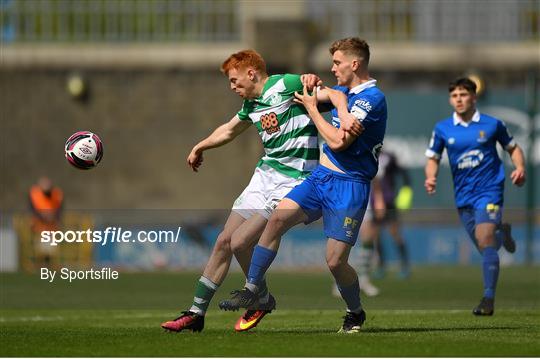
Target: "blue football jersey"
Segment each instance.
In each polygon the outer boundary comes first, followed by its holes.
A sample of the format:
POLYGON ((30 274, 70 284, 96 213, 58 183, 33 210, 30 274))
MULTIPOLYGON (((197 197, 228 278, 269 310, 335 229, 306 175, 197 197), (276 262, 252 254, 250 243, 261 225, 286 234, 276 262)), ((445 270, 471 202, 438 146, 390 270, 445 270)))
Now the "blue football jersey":
MULTIPOLYGON (((348 110, 352 114, 361 122, 364 128, 364 132, 346 149, 339 152, 335 152, 330 149, 327 144, 323 144, 323 151, 331 161, 340 169, 347 174, 366 182, 370 182, 376 175, 378 168, 378 156, 383 144, 387 118, 387 108, 385 96, 376 86, 376 80, 370 78, 370 80, 349 90, 348 88, 340 86, 335 86, 334 89, 341 91, 347 95, 348 101, 348 110)), ((332 124, 339 129, 340 121, 338 117, 337 110, 333 108, 332 113, 332 124)))
POLYGON ((463 122, 454 112, 453 116, 437 123, 434 130, 426 153, 427 157, 439 159, 446 147, 453 178, 455 202, 458 208, 463 207, 474 206, 477 199, 486 193, 500 193, 502 198, 505 177, 503 164, 497 153, 496 145, 497 141, 506 149, 512 148, 515 144, 504 123, 497 119, 487 115, 481 114, 477 111, 469 123, 463 122))

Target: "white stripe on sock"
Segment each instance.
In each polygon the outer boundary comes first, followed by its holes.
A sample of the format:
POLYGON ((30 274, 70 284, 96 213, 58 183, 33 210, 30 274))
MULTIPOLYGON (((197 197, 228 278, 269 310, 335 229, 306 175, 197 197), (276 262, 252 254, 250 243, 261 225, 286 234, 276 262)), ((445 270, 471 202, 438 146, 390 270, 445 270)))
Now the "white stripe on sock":
POLYGON ((205 311, 195 306, 192 306, 189 310, 189 311, 197 314, 203 316, 205 315, 205 311))
POLYGON ((196 297, 194 297, 194 302, 198 304, 204 304, 208 302, 208 301, 202 298, 196 297))
POLYGON ((207 278, 203 276, 201 276, 199 280, 201 282, 208 287, 214 290, 215 292, 219 286, 219 285, 213 282, 207 278))

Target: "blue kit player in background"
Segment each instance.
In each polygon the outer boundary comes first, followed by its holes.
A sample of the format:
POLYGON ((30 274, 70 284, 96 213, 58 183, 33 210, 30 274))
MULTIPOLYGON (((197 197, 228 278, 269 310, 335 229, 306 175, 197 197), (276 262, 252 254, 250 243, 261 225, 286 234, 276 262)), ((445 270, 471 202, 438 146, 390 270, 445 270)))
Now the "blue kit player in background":
POLYGON ((309 96, 305 84, 303 94, 296 94, 298 101, 303 104, 325 141, 319 165, 309 177, 285 196, 270 219, 253 253, 247 281, 244 289, 233 292, 231 299, 220 302, 220 308, 226 310, 246 308, 255 303, 260 284, 277 253, 282 235, 292 227, 300 223, 309 223, 323 216, 324 233, 327 238, 326 261, 348 308, 340 332, 352 333, 358 332, 366 317, 361 304, 358 275, 348 262, 350 250, 357 240, 359 230, 368 203, 371 180, 375 177, 378 167, 378 154, 381 149, 386 127, 387 111, 385 96, 376 86, 376 80, 370 78, 368 73, 369 47, 366 42, 357 38, 347 38, 334 42, 330 48, 333 59, 332 71, 339 83, 333 90, 326 88, 316 89, 309 96), (317 102, 327 96, 328 91, 340 91, 347 95, 349 112, 362 124, 363 130, 360 135, 343 132, 336 111, 332 111, 332 124, 325 121, 317 108, 317 102))
POLYGON ((425 170, 425 187, 428 194, 434 194, 436 189, 436 179, 440 160, 443 150, 447 149, 453 179, 456 204, 460 218, 470 237, 482 256, 482 261, 484 290, 483 297, 479 305, 472 310, 474 315, 493 315, 495 291, 499 272, 499 261, 498 250, 502 244, 509 253, 515 252, 515 243, 511 236, 509 224, 501 224, 505 175, 503 163, 498 156, 496 146, 497 142, 509 153, 515 169, 511 174, 512 184, 522 186, 525 181, 525 168, 523 152, 515 142, 502 121, 487 115, 479 113, 476 109, 476 84, 468 78, 460 78, 449 84, 449 101, 455 112, 452 116, 436 124, 426 155, 428 158, 425 170))

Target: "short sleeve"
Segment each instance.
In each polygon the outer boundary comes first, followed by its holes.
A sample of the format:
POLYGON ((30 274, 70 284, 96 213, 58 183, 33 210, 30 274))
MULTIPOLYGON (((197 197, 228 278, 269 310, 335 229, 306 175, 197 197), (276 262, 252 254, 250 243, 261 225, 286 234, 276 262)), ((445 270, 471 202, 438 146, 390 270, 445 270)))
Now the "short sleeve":
POLYGON ((516 144, 513 138, 509 132, 504 122, 497 119, 496 140, 507 150, 512 149, 516 144))
POLYGON ((301 76, 296 74, 285 74, 283 77, 284 83, 287 90, 287 92, 302 92, 303 90, 303 86, 301 80, 301 76))
POLYGON ((249 117, 249 113, 250 113, 253 106, 252 107, 252 102, 248 100, 244 100, 243 103, 242 108, 238 112, 237 114, 240 120, 245 121, 251 121, 249 117))
POLYGON ((436 126, 434 130, 432 133, 432 135, 427 149, 425 153, 426 157, 436 159, 440 159, 445 147, 444 139, 441 134, 438 128, 436 126))
POLYGON ((350 113, 354 116, 360 121, 361 121, 365 120, 369 113, 372 111, 373 107, 372 101, 370 98, 366 97, 359 97, 355 98, 350 110, 350 113))

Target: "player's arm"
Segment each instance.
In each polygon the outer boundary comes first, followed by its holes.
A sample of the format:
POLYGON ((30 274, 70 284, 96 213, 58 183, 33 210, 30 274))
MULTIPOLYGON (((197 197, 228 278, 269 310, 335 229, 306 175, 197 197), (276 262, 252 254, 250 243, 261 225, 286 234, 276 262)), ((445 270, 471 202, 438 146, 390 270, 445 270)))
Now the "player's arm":
POLYGON ((197 172, 203 161, 203 152, 210 149, 222 146, 230 142, 240 134, 250 127, 251 123, 247 121, 242 121, 236 114, 230 121, 218 127, 206 138, 193 147, 187 159, 187 163, 191 167, 193 171, 197 172))
POLYGON ((364 128, 358 119, 348 111, 348 102, 347 98, 343 92, 326 87, 323 87, 317 91, 317 101, 331 102, 337 110, 340 121, 340 127, 345 133, 349 133, 355 136, 355 138, 361 135, 364 130, 364 128))
POLYGON ((426 177, 424 185, 427 192, 430 196, 436 192, 436 184, 437 176, 439 168, 439 159, 432 157, 428 159, 425 168, 425 177, 426 177))
POLYGON ((364 129, 363 127, 356 117, 351 114, 348 110, 348 103, 347 98, 344 93, 324 86, 321 79, 316 74, 302 74, 301 79, 302 85, 306 86, 308 91, 312 91, 317 85, 317 96, 319 112, 326 112, 332 110, 332 105, 337 109, 340 122, 340 127, 345 131, 357 136, 361 135, 364 129))
POLYGON ((438 127, 436 126, 433 132, 427 149, 425 154, 428 159, 425 168, 425 181, 424 185, 427 192, 430 196, 436 192, 436 180, 439 168, 439 163, 443 152, 445 147, 445 142, 442 134, 438 127))
POLYGON ((317 88, 314 88, 312 95, 309 94, 306 86, 304 84, 303 94, 295 93, 295 102, 303 104, 322 137, 323 137, 327 144, 332 150, 337 152, 345 150, 358 136, 346 132, 341 128, 336 128, 325 120, 322 116, 317 107, 318 102, 317 99, 317 88))
POLYGON ((513 184, 518 186, 522 186, 525 182, 526 179, 525 162, 523 151, 521 149, 510 134, 506 126, 503 121, 498 120, 497 123, 496 135, 496 139, 505 150, 510 154, 511 160, 515 167, 515 170, 511 174, 511 179, 513 184))
POLYGON ((511 179, 513 184, 521 187, 525 183, 526 179, 525 160, 523 152, 521 148, 517 144, 512 147, 508 148, 507 151, 510 154, 511 160, 515 167, 514 171, 511 174, 511 179))

